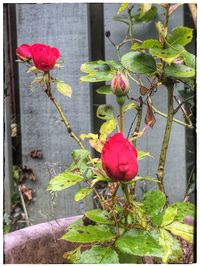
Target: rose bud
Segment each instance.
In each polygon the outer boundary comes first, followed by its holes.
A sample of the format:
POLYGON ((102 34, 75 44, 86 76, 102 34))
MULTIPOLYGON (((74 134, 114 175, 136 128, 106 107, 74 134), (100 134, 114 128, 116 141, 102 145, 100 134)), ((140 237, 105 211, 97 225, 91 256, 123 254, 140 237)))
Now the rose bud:
POLYGON ((137 151, 135 147, 125 138, 124 138, 122 133, 116 133, 107 140, 103 147, 101 157, 102 162, 102 166, 108 177, 115 181, 128 181, 134 179, 138 172, 138 168, 137 151))
POLYGON ((31 59, 32 58, 31 51, 31 46, 27 44, 22 44, 21 46, 17 47, 16 52, 17 57, 21 60, 23 61, 27 61, 31 59))
POLYGON ((41 44, 33 44, 31 48, 31 50, 33 62, 36 68, 45 72, 47 72, 52 69, 54 68, 56 61, 59 58, 60 54, 59 50, 58 49, 47 45, 41 44))
POLYGON ((128 79, 127 79, 125 75, 120 73, 117 73, 114 77, 111 83, 112 90, 115 95, 119 97, 122 96, 126 96, 130 88, 128 79))

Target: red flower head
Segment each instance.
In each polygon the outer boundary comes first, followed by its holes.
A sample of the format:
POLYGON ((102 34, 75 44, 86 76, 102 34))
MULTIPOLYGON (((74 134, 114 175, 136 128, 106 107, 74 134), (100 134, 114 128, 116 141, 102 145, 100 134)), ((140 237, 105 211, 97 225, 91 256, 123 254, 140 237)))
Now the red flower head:
POLYGON ((36 68, 45 72, 47 72, 52 69, 54 68, 56 61, 59 58, 60 54, 59 50, 56 48, 52 47, 42 44, 33 44, 31 48, 31 51, 33 62, 36 68))
POLYGON ((116 181, 127 181, 131 180, 136 176, 138 172, 138 168, 137 151, 135 147, 125 138, 124 138, 122 133, 116 133, 108 139, 104 145, 101 156, 102 161, 102 165, 104 170, 108 176, 110 178, 116 181))
POLYGON ((31 46, 27 44, 22 44, 21 46, 17 47, 16 52, 17 57, 21 60, 24 61, 30 60, 32 58, 31 51, 31 46))

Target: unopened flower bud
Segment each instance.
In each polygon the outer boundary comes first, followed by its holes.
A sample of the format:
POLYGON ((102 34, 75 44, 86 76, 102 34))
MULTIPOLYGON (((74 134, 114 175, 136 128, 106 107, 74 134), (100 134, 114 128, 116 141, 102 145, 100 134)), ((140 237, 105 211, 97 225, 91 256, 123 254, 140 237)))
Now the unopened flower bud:
POLYGON ((129 81, 125 75, 120 73, 117 73, 114 77, 111 84, 112 90, 113 92, 117 97, 126 96, 128 92, 130 87, 129 85, 129 81))

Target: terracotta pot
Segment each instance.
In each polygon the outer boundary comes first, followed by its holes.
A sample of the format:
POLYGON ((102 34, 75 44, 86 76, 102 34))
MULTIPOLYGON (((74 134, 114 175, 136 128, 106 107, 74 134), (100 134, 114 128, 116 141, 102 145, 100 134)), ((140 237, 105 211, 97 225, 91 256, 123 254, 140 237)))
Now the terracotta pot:
POLYGON ((55 264, 66 263, 66 260, 63 259, 64 252, 74 249, 78 245, 62 240, 57 239, 62 236, 69 225, 83 216, 76 216, 67 218, 60 219, 28 227, 5 235, 4 238, 4 258, 5 264, 40 264, 38 263, 47 264, 55 264))

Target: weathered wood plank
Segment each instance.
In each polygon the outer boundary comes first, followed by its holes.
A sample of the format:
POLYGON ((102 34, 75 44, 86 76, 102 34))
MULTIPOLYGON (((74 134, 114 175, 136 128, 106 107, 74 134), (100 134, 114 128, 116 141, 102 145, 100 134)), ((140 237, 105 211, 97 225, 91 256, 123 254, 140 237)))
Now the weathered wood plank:
MULTIPOLYGON (((23 165, 31 167, 38 177, 36 183, 30 183, 35 191, 34 203, 28 206, 28 210, 32 224, 44 221, 53 217, 60 218, 72 215, 81 214, 84 209, 91 207, 93 201, 88 200, 80 203, 74 203, 73 198, 74 193, 78 186, 72 188, 59 193, 56 199, 56 205, 52 211, 50 198, 49 194, 46 190, 49 179, 49 175, 46 167, 46 163, 50 163, 57 172, 66 168, 69 164, 71 160, 71 150, 79 148, 73 139, 67 134, 64 126, 55 108, 39 87, 34 89, 34 93, 30 91, 28 86, 32 79, 31 75, 25 74, 25 65, 19 64, 20 82, 21 119, 22 139, 22 147, 23 165), (38 149, 42 151, 43 155, 43 159, 31 159, 30 152, 34 149, 38 149)), ((65 63, 63 68, 54 72, 57 78, 65 81, 71 85, 73 89, 73 94, 71 99, 63 96, 54 90, 53 92, 56 98, 67 115, 74 131, 78 134, 91 132, 90 92, 88 84, 79 82, 80 72, 80 65, 89 58, 88 51, 88 39, 87 8, 86 4, 60 4, 17 4, 17 23, 18 45, 25 43, 45 43, 59 48, 63 59, 65 63)))
MULTIPOLYGON (((182 200, 186 186, 186 180, 185 147, 185 128, 174 123, 170 141, 166 164, 165 181, 166 192, 169 197, 169 200, 173 202, 182 200)), ((160 150, 165 127, 166 120, 162 117, 156 116, 156 125, 143 136, 138 143, 138 149, 140 150, 149 151, 155 158, 155 160, 148 158, 141 160, 139 166, 139 174, 143 176, 150 176, 154 177, 157 169, 160 150)), ((119 4, 105 4, 104 7, 105 27, 105 31, 110 30, 111 32, 111 37, 114 42, 118 43, 122 41, 127 30, 127 25, 123 23, 113 21, 112 18, 118 10, 119 4)), ((157 38, 157 34, 154 22, 133 25, 134 33, 134 37, 140 39, 157 38)), ((157 92, 152 99, 155 106, 163 112, 167 112, 167 90, 163 87, 159 87, 157 92)), ((170 18, 169 29, 178 26, 183 25, 183 8, 179 7, 170 18)), ((117 59, 114 47, 113 47, 107 39, 105 42, 105 49, 106 59, 110 59, 114 58, 117 59)), ((125 132, 127 133, 129 128, 127 127, 132 122, 135 112, 128 111, 126 118, 126 123, 125 132)), ((115 106, 116 112, 118 112, 113 96, 109 95, 107 98, 107 102, 115 106)), ((138 87, 133 83, 133 89, 130 95, 134 97, 138 95, 138 87)), ((155 188, 155 184, 142 182, 144 189, 155 188)), ((178 90, 184 89, 181 85, 177 85, 175 93, 178 95, 178 90)), ((138 196, 142 194, 140 187, 141 185, 137 187, 138 196)), ((129 46, 127 44, 126 47, 122 49, 122 53, 128 50, 129 46)), ((184 120, 180 112, 176 117, 179 119, 184 120)), ((144 118, 143 123, 142 127, 144 127, 144 118)), ((136 9, 139 7, 136 4, 136 9)))

